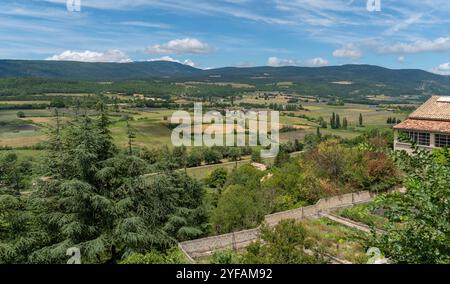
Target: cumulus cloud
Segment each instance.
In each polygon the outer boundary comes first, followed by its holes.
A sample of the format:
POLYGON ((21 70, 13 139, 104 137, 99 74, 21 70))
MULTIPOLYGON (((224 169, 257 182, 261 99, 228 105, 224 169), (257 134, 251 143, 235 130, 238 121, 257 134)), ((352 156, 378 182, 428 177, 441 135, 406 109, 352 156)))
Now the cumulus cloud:
POLYGON ((277 57, 269 57, 267 61, 267 65, 270 66, 274 67, 289 66, 297 66, 299 65, 298 61, 289 59, 281 59, 277 57))
POLYGON ((405 56, 399 56, 397 59, 398 62, 402 64, 405 63, 405 59, 406 61, 405 56))
POLYGON ((378 48, 379 53, 409 53, 432 52, 441 52, 450 51, 450 37, 442 37, 432 40, 418 40, 413 42, 405 43, 398 43, 391 45, 384 45, 378 48))
POLYGON ((433 69, 432 68, 432 72, 441 75, 450 75, 450 62, 448 63, 444 63, 433 69))
POLYGON ((291 66, 299 66, 316 67, 325 66, 329 64, 327 60, 320 57, 313 58, 305 60, 305 61, 290 59, 281 59, 277 57, 269 57, 267 61, 267 65, 270 66, 274 67, 291 66))
POLYGON ((340 58, 349 58, 353 60, 360 59, 358 58, 362 57, 362 52, 354 45, 352 43, 341 48, 334 51, 333 51, 332 55, 335 57, 340 58))
POLYGON ((328 60, 324 59, 320 57, 315 58, 309 59, 305 61, 305 65, 308 66, 314 67, 327 66, 329 64, 328 60))
POLYGON ((66 50, 60 54, 54 55, 45 60, 64 61, 68 61, 91 62, 110 62, 123 63, 132 62, 132 60, 123 52, 119 50, 112 50, 104 52, 96 52, 87 50, 82 52, 80 51, 76 51, 66 50))
POLYGON ((174 62, 186 65, 193 67, 195 67, 196 66, 194 62, 192 60, 188 59, 187 59, 183 61, 178 60, 173 58, 169 56, 163 56, 163 57, 151 59, 147 60, 152 62, 155 61, 165 61, 174 62))
POLYGON ((210 49, 209 45, 195 38, 185 38, 183 39, 175 39, 163 44, 158 44, 147 48, 146 51, 147 53, 156 54, 202 54, 209 53, 210 49))

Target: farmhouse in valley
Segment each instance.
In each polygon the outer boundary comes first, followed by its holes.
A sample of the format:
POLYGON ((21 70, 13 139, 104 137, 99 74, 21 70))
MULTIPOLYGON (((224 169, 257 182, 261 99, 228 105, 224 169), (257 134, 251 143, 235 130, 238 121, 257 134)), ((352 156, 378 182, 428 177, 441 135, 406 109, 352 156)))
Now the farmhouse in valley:
POLYGON ((414 112, 404 121, 394 127, 395 131, 395 137, 394 146, 395 150, 405 150, 411 153, 411 148, 410 141, 414 141, 419 147, 426 149, 430 149, 442 147, 446 147, 450 148, 450 96, 434 96, 414 112))

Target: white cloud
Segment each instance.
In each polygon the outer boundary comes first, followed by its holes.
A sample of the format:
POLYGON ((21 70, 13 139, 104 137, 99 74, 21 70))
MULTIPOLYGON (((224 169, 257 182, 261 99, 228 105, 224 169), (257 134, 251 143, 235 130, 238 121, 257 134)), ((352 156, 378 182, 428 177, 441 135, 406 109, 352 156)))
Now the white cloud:
POLYGON ((360 59, 358 58, 362 57, 362 52, 354 45, 352 43, 334 51, 332 55, 335 57, 340 58, 349 58, 353 60, 360 59))
POLYGON ((444 63, 433 69, 432 68, 432 72, 441 75, 450 75, 450 62, 448 63, 444 63))
POLYGON ((83 52, 72 51, 70 50, 66 50, 60 54, 54 55, 45 60, 64 61, 69 61, 92 62, 112 62, 123 63, 132 62, 132 60, 123 52, 119 50, 112 50, 104 52, 96 52, 87 50, 83 52))
POLYGON ((147 60, 151 62, 156 61, 165 61, 174 62, 186 65, 193 67, 195 67, 196 66, 194 62, 192 60, 188 59, 187 59, 183 61, 178 60, 173 58, 169 56, 163 56, 163 57, 151 59, 147 60))
POLYGON ((146 52, 154 54, 202 54, 209 53, 210 49, 209 45, 195 38, 186 38, 182 39, 175 39, 168 42, 164 44, 159 45, 154 45, 146 49, 146 52))
POLYGON ((281 59, 277 57, 269 57, 267 61, 267 65, 270 66, 274 67, 289 66, 298 66, 299 64, 299 62, 295 60, 287 59, 281 59))
POLYGON ((277 57, 269 57, 267 61, 267 65, 270 66, 274 67, 291 66, 297 66, 316 67, 325 66, 329 64, 327 60, 320 57, 319 57, 308 59, 304 61, 292 59, 281 59, 277 57))
POLYGON ((450 51, 450 37, 442 37, 432 40, 418 40, 413 42, 405 43, 398 43, 391 45, 386 45, 379 47, 378 52, 381 53, 409 53, 432 52, 439 52, 450 51))
POLYGON ((405 59, 406 61, 405 56, 399 56, 397 59, 398 62, 402 64, 405 63, 405 59))
POLYGON ((324 59, 320 57, 316 57, 318 58, 314 58, 306 60, 304 65, 308 66, 313 67, 327 66, 329 64, 328 60, 324 59))

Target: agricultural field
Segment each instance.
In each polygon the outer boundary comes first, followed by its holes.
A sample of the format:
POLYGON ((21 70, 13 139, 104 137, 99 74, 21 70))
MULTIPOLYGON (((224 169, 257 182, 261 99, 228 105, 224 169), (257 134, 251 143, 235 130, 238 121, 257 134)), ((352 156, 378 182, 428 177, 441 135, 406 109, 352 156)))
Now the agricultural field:
POLYGON ((51 102, 49 101, 44 101, 38 100, 40 101, 0 101, 0 105, 25 105, 42 104, 48 104, 51 102))
MULTIPOLYGON (((317 123, 308 118, 317 119, 322 117, 327 123, 333 112, 339 114, 341 118, 347 118, 349 125, 347 129, 321 129, 321 133, 336 135, 345 138, 354 138, 367 129, 376 128, 391 128, 386 122, 389 117, 394 117, 403 120, 407 115, 386 110, 380 110, 373 106, 358 104, 346 104, 342 106, 332 106, 322 102, 302 102, 306 110, 290 112, 282 112, 280 118, 280 127, 290 127, 294 129, 280 133, 280 139, 283 143, 297 139, 302 141, 306 135, 316 133, 317 123), (358 127, 359 114, 363 114, 364 127, 358 127)), ((135 142, 138 147, 158 147, 166 145, 171 146, 170 140, 171 130, 167 127, 171 116, 175 110, 169 109, 149 109, 143 108, 129 109, 125 103, 125 108, 119 113, 114 113, 113 122, 111 128, 115 142, 119 147, 127 147, 127 128, 123 116, 131 116, 130 124, 136 135, 135 142)), ((45 128, 55 125, 54 110, 50 109, 30 110, 0 110, 0 146, 17 148, 36 145, 46 140, 45 128), (23 112, 23 117, 18 118, 18 112, 23 112)), ((267 103, 286 104, 289 98, 283 95, 271 96, 266 101, 257 94, 253 96, 244 96, 244 99, 236 102, 256 103, 261 102, 267 103)), ((62 123, 67 122, 74 116, 73 110, 59 109, 62 123)), ((46 96, 85 97, 91 94, 46 94, 46 96)), ((29 101, 35 103, 47 102, 49 101, 29 101)), ((12 104, 16 101, 4 101, 8 104, 12 104)), ((28 101, 17 101, 19 103, 24 103, 28 101)), ((203 130, 208 126, 204 125, 203 130)))
POLYGON ((363 114, 364 125, 368 127, 380 127, 385 128, 388 126, 386 122, 388 118, 394 116, 402 120, 406 118, 407 115, 403 113, 395 113, 392 111, 380 110, 374 105, 352 104, 346 104, 343 106, 336 106, 328 105, 325 103, 304 103, 304 106, 308 111, 298 111, 297 114, 301 114, 317 118, 322 117, 326 120, 330 118, 333 112, 340 115, 341 118, 347 118, 349 122, 349 127, 358 126, 359 114, 363 114))

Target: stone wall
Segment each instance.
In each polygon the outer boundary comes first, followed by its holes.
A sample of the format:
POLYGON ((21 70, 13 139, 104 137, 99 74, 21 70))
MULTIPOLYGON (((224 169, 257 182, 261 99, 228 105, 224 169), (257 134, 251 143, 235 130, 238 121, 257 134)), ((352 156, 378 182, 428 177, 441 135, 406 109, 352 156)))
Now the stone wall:
MULTIPOLYGON (((281 220, 293 219, 300 220, 317 216, 321 213, 344 207, 349 207, 358 204, 367 203, 373 201, 376 195, 367 191, 363 191, 363 192, 351 193, 319 200, 315 205, 309 206, 287 211, 277 213, 265 216, 265 222, 270 226, 276 226, 281 220)), ((200 239, 183 242, 179 244, 183 251, 192 258, 196 258, 211 255, 215 250, 240 249, 244 248, 259 238, 259 227, 254 229, 248 230, 200 239)))

